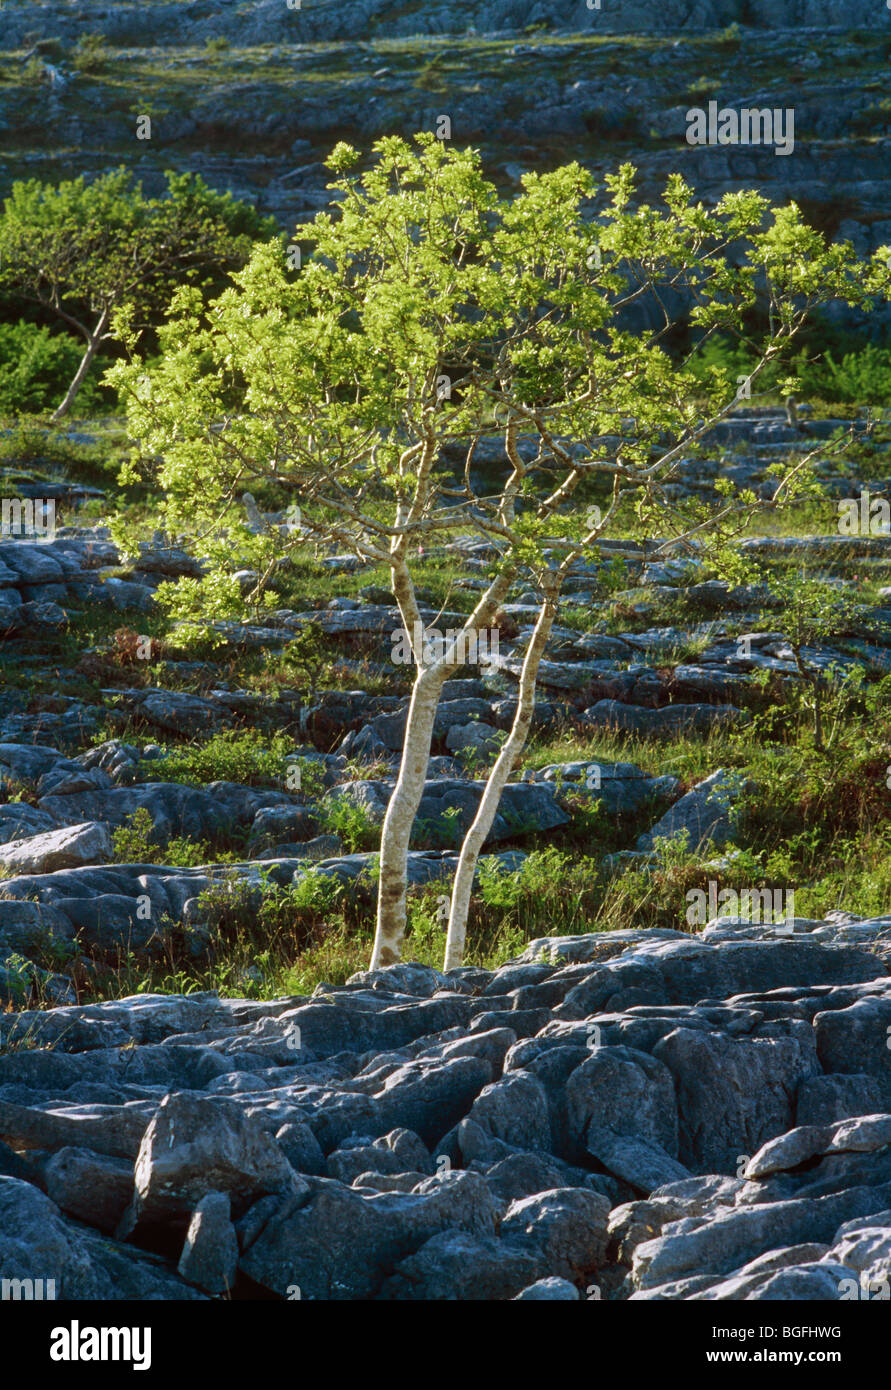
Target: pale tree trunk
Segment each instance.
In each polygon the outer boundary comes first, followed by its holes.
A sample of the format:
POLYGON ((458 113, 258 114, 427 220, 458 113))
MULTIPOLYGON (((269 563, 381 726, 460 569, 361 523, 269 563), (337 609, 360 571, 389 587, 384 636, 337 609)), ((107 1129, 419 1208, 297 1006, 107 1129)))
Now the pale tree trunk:
POLYGON ((444 963, 445 972, 459 967, 463 959, 470 902, 479 856, 497 812, 503 790, 525 744, 532 719, 538 670, 557 611, 559 586, 553 585, 546 594, 523 662, 519 684, 518 703, 512 726, 487 780, 476 815, 464 838, 452 890, 444 963))
MULTIPOLYGON (((443 685, 454 664, 452 648, 446 648, 442 658, 426 667, 422 667, 423 651, 414 651, 418 669, 407 718, 400 769, 384 821, 381 839, 376 932, 370 968, 377 969, 400 961, 407 920, 408 855, 411 832, 423 792, 430 755, 435 718, 443 685)), ((511 569, 493 581, 462 629, 466 633, 478 630, 491 622, 513 579, 515 573, 511 569)), ((417 613, 412 591, 408 603, 400 605, 404 621, 409 620, 411 608, 417 613)), ((400 576, 400 586, 408 599, 408 590, 404 590, 404 576, 400 576)))
POLYGON ((94 330, 86 334, 87 346, 73 378, 62 401, 50 417, 52 422, 56 423, 68 414, 81 388, 105 334, 108 318, 108 312, 104 309, 94 330))
POLYGON ((382 829, 376 934, 370 968, 374 970, 398 963, 406 925, 407 866, 411 832, 424 789, 435 718, 441 691, 448 672, 448 665, 444 662, 420 670, 414 686, 407 718, 402 758, 398 778, 389 803, 382 829))

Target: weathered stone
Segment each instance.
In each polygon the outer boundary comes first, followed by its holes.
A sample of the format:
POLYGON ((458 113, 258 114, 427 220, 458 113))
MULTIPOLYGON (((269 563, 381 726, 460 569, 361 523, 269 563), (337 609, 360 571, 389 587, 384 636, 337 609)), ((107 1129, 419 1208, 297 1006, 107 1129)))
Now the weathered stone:
POLYGON ((134 1165, 126 1160, 96 1153, 88 1149, 65 1147, 54 1154, 43 1167, 42 1174, 47 1194, 63 1211, 109 1234, 114 1232, 133 1194, 134 1165))
POLYGON ((584 1276, 604 1263, 607 1249, 607 1224, 610 1207, 609 1200, 603 1195, 586 1189, 570 1188, 541 1193, 511 1204, 501 1224, 501 1238, 538 1253, 548 1273, 571 1280, 584 1276))
POLYGON ((687 849, 696 850, 706 841, 721 848, 734 838, 734 809, 740 794, 742 778, 719 769, 674 804, 650 832, 638 838, 636 848, 640 852, 653 850, 659 839, 683 838, 687 849))
POLYGON ((550 1277, 535 1282, 516 1295, 514 1301, 578 1301, 580 1297, 579 1290, 567 1280, 555 1277, 550 1277))
POLYGON ((144 1135, 136 1161, 134 1202, 123 1228, 133 1229, 137 1223, 151 1224, 183 1222, 207 1192, 227 1193, 237 1212, 256 1198, 275 1192, 306 1192, 306 1182, 297 1176, 272 1138, 236 1104, 222 1097, 211 1098, 188 1092, 173 1092, 164 1098, 144 1135))
POLYGON ((211 1295, 225 1295, 231 1290, 235 1280, 239 1251, 236 1233, 230 1219, 230 1199, 227 1193, 209 1192, 198 1202, 190 1220, 177 1270, 182 1278, 211 1295))
POLYGON ((0 847, 0 865, 10 873, 41 873, 73 868, 89 864, 106 863, 112 858, 113 848, 110 833, 103 823, 90 822, 74 825, 64 829, 44 832, 19 840, 13 840, 0 847))
POLYGON ((327 1179, 312 1178, 309 1194, 284 1200, 276 1214, 266 1221, 259 1236, 247 1243, 243 1240, 240 1268, 258 1283, 284 1297, 296 1287, 303 1299, 363 1299, 377 1296, 393 1269, 439 1231, 461 1231, 477 1236, 493 1236, 497 1209, 483 1179, 474 1173, 452 1172, 426 1180, 410 1194, 386 1193, 368 1197, 327 1179))

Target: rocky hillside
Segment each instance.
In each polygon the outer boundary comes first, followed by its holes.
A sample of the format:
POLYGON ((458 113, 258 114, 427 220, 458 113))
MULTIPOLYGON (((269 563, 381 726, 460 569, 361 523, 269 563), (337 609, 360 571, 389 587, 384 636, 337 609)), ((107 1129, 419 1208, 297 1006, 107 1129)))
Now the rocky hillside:
POLYGON ((891 150, 886 74, 891 46, 891 10, 870 0, 853 0, 843 11, 826 0, 739 4, 732 0, 604 1, 599 10, 573 3, 425 5, 313 3, 291 10, 278 0, 240 6, 172 1, 153 5, 52 4, 5 0, 0 41, 0 194, 17 177, 56 179, 126 163, 154 188, 167 168, 190 169, 275 213, 286 227, 326 203, 324 159, 339 138, 366 149, 380 135, 436 128, 441 115, 450 118, 452 141, 482 147, 491 173, 509 190, 524 171, 575 158, 602 173, 629 159, 640 169, 643 192, 657 197, 670 173, 679 170, 710 201, 728 189, 756 185, 779 202, 793 197, 825 230, 851 238, 862 253, 886 242, 891 232, 885 188, 891 150), (767 144, 688 144, 686 113, 713 100, 721 107, 793 111, 793 147, 786 154, 767 144), (136 136, 139 116, 151 116, 150 138, 136 136), (105 42, 83 49, 88 35, 101 35, 105 42))

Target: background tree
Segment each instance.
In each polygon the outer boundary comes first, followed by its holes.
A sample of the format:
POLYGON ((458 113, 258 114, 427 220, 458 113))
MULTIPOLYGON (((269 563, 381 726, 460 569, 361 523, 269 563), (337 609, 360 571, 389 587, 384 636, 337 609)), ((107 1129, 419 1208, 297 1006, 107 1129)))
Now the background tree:
MULTIPOLYGON (((281 659, 283 665, 296 673, 306 686, 310 706, 314 703, 319 683, 329 659, 324 631, 318 623, 309 621, 283 649, 281 659)), ((298 726, 303 729, 305 716, 301 692, 297 708, 298 726)))
MULTIPOLYGON (((400 769, 382 829, 377 929, 372 966, 397 961, 405 929, 408 841, 424 787, 436 710, 445 678, 460 664, 460 639, 488 627, 518 574, 540 586, 543 610, 524 658, 516 720, 496 762, 461 854, 446 961, 459 961, 474 869, 505 783, 525 744, 538 670, 568 568, 615 524, 666 536, 665 547, 701 543, 712 532, 716 551, 744 522, 759 499, 728 487, 717 505, 667 503, 668 492, 708 429, 737 405, 736 385, 717 367, 702 381, 667 346, 680 322, 694 324, 698 343, 714 332, 743 334, 759 302, 766 311, 752 382, 765 364, 781 360, 813 305, 838 297, 862 304, 889 279, 887 265, 860 266, 849 247, 826 245, 793 208, 772 211, 757 193, 728 194, 713 210, 700 206, 679 178, 670 180, 662 209, 632 205, 633 170, 611 177, 598 207, 592 177, 577 165, 525 178, 519 197, 505 202, 482 174, 479 156, 418 135, 415 148, 396 138, 377 142, 375 164, 358 178, 350 173, 359 156, 346 146, 334 150, 333 208, 297 231, 310 248, 299 271, 282 246, 264 245, 207 311, 194 291, 180 291, 161 335, 162 352, 141 392, 145 363, 137 359, 111 373, 130 404, 131 431, 162 490, 170 530, 195 537, 216 576, 250 560, 265 584, 281 556, 316 538, 387 565, 416 666, 400 769), (496 558, 473 611, 453 639, 427 649, 412 575, 416 550, 470 534, 487 539, 496 558), (249 528, 238 499, 252 485, 299 505, 303 532, 249 528), (493 487, 481 492, 472 465, 481 438, 497 431, 504 437, 504 465, 493 487), (659 311, 653 328, 632 328, 637 301, 659 311), (456 473, 445 452, 460 445, 465 465, 456 473)), ((773 505, 796 496, 807 480, 807 461, 799 461, 778 482, 773 505)))
POLYGON ((806 702, 813 714, 814 749, 821 754, 831 746, 838 722, 827 740, 824 725, 825 708, 831 687, 843 682, 843 673, 820 657, 815 649, 857 626, 863 619, 863 606, 850 594, 810 574, 804 569, 796 569, 775 577, 770 584, 771 591, 781 604, 781 622, 800 678, 808 694, 806 702))
POLYGON ((131 327, 143 328, 167 306, 174 289, 184 282, 207 285, 245 262, 256 239, 276 235, 275 223, 256 214, 254 210, 208 188, 198 176, 168 173, 164 196, 149 198, 123 167, 89 183, 82 178, 52 186, 36 180, 15 183, 0 215, 0 289, 65 325, 84 342, 79 364, 52 418, 57 421, 69 412, 99 350, 111 339, 114 314, 127 309, 131 327))

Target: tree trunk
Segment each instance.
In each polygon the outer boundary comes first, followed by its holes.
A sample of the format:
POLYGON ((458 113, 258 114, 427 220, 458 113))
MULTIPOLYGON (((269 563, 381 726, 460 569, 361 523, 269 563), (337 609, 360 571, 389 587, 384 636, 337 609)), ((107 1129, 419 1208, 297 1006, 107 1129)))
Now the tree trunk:
MULTIPOLYGON (((435 719, 443 684, 454 665, 447 650, 440 659, 421 669, 423 653, 415 651, 418 668, 407 718, 400 769, 383 824, 381 839, 376 932, 370 968, 377 969, 399 962, 405 932, 408 856, 411 831, 423 792, 429 760, 435 719)), ((464 625, 463 632, 475 631, 491 622, 514 577, 514 569, 509 569, 494 580, 464 625)), ((413 619, 423 629, 410 583, 400 569, 393 574, 399 582, 396 591, 406 628, 413 619)))
POLYGON ((459 967, 463 959, 470 900, 480 852, 494 820, 504 787, 525 744, 534 711, 534 699, 539 666, 557 611, 558 591, 546 595, 524 659, 520 678, 517 708, 511 729, 487 780, 476 815, 464 838, 452 890, 444 964, 445 971, 459 967))
POLYGON ((376 933, 370 968, 374 970, 397 963, 400 958, 406 923, 407 866, 410 837, 425 783, 435 718, 441 691, 449 669, 444 661, 419 671, 413 690, 407 718, 402 757, 398 778, 387 809, 382 831, 376 933))
POLYGON ((87 336, 87 345, 76 372, 63 399, 51 416, 51 422, 56 423, 68 414, 80 390, 104 336, 108 316, 107 311, 103 311, 95 329, 87 336))

